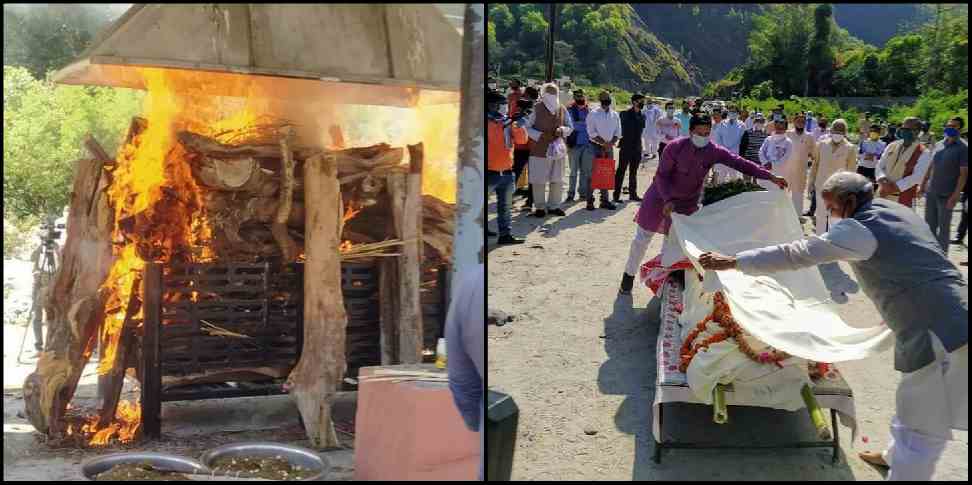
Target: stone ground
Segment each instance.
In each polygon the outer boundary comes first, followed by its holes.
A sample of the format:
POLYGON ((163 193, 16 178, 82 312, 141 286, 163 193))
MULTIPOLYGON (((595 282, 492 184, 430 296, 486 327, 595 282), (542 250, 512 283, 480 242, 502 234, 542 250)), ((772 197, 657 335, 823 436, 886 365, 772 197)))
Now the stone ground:
MULTIPOLYGON (((494 237, 488 241, 488 306, 516 316, 514 321, 501 327, 488 326, 489 388, 511 394, 521 410, 512 478, 516 480, 748 480, 879 480, 884 476, 855 456, 861 449, 883 449, 888 440, 888 428, 894 409, 894 392, 901 375, 893 370, 891 350, 866 360, 838 364, 855 394, 859 432, 857 443, 850 443, 850 429, 840 426, 841 455, 839 465, 831 466, 829 449, 754 450, 666 450, 659 466, 652 461, 654 445, 650 430, 655 377, 654 356, 657 335, 659 303, 645 286, 636 286, 632 296, 619 296, 617 292, 635 225, 632 221, 639 203, 626 202, 616 211, 585 211, 583 202, 565 205, 566 218, 549 217, 542 222, 514 209, 513 234, 527 237, 524 245, 496 247, 494 237)), ((805 410, 793 413, 765 409, 730 407, 730 423, 723 429, 712 423, 708 406, 686 404, 665 413, 666 436, 684 440, 701 435, 726 444, 745 438, 750 443, 764 443, 810 430, 805 410)), ((823 272, 829 289, 849 292, 837 307, 841 316, 852 325, 873 326, 881 321, 872 303, 858 289, 849 267, 841 262, 839 271, 823 272)), ((968 480, 968 432, 956 432, 937 467, 935 480, 968 480)), ((949 255, 968 280, 967 247, 952 245, 949 255)), ((639 173, 639 193, 647 188, 657 166, 653 159, 639 173)), ((490 194, 489 227, 495 231, 495 194, 490 194)), ((660 253, 662 239, 653 239, 647 258, 660 253)), ((799 438, 812 439, 812 435, 804 433, 799 438)))
MULTIPOLYGON (((268 441, 310 447, 299 421, 297 408, 289 396, 258 397, 164 403, 162 407, 162 438, 157 441, 133 444, 104 449, 52 448, 26 419, 21 388, 24 380, 35 368, 36 360, 33 356, 33 331, 28 332, 24 346, 23 365, 17 361, 25 327, 17 323, 25 320, 22 314, 29 310, 30 288, 30 263, 21 261, 4 260, 4 441, 3 480, 39 480, 62 481, 84 480, 80 465, 89 458, 121 451, 147 451, 171 453, 197 459, 207 450, 225 444, 248 441, 268 441)), ((353 435, 338 433, 343 449, 319 453, 328 466, 327 480, 352 480, 354 467, 353 435)), ((96 411, 99 404, 96 395, 96 365, 90 364, 84 371, 72 407, 96 411)), ((338 425, 350 430, 354 419, 355 403, 354 394, 344 394, 334 403, 333 411, 338 425)), ((138 401, 137 382, 127 378, 122 399, 138 401)))

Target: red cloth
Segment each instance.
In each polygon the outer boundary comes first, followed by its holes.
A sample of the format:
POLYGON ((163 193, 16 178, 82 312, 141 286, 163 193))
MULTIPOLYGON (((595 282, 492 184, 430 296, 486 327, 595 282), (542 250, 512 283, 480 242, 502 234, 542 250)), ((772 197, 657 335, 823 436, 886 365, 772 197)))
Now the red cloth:
POLYGON ((601 189, 610 190, 614 189, 615 179, 615 163, 613 159, 607 158, 594 158, 593 163, 591 185, 591 189, 601 189))
POLYGON ((662 257, 660 254, 642 265, 639 272, 639 277, 642 282, 651 289, 653 293, 657 294, 671 272, 694 268, 687 258, 683 258, 672 266, 666 267, 661 264, 662 257))

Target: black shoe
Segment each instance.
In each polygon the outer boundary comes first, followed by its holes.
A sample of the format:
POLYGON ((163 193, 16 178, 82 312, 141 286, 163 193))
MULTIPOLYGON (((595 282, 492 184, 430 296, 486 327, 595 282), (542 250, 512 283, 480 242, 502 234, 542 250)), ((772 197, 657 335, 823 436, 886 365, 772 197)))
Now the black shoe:
POLYGON ((541 209, 538 209, 530 214, 530 217, 535 217, 542 218, 546 216, 546 211, 541 209))
POLYGON ((568 195, 565 200, 565 202, 572 202, 574 199, 574 195, 568 195))
POLYGON ((814 213, 809 211, 805 213, 804 212, 803 216, 808 217, 813 217, 814 213))
POLYGON ((605 200, 606 201, 601 201, 600 206, 600 208, 605 209, 612 210, 616 210, 617 208, 614 204, 610 202, 605 200))
POLYGON ((562 209, 558 208, 551 210, 548 212, 552 215, 561 216, 561 217, 566 216, 566 214, 562 209))
POLYGON ((524 212, 529 212, 533 210, 532 208, 532 204, 525 204, 519 209, 524 212))
POLYGON ((489 237, 493 237, 497 235, 498 234, 494 232, 487 229, 487 236, 489 237))
POLYGON ((952 244, 964 244, 964 241, 960 239, 956 239, 949 242, 952 244))
POLYGON ((591 211, 595 210, 595 206, 592 200, 587 202, 586 210, 591 211))
POLYGON ((620 195, 619 194, 615 194, 613 197, 613 202, 616 203, 621 203, 620 195))
POLYGON ((515 238, 511 235, 503 235, 498 238, 497 243, 498 245, 521 244, 525 242, 525 240, 515 238))
POLYGON ((622 191, 624 194, 628 194, 629 193, 629 189, 626 187, 622 189, 622 191))
POLYGON ((619 293, 623 295, 627 295, 631 294, 631 291, 633 287, 633 276, 624 273, 623 276, 621 285, 619 293))
POLYGON ((643 199, 637 196, 632 194, 629 198, 630 201, 639 202, 641 202, 643 199))

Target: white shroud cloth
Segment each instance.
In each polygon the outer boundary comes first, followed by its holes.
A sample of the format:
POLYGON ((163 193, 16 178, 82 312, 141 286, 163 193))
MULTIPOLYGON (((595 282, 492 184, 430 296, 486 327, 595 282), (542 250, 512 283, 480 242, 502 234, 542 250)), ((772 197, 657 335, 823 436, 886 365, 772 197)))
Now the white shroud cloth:
POLYGON ((802 359, 832 363, 866 358, 889 348, 893 342, 891 330, 884 325, 856 329, 844 322, 831 306, 832 300, 816 267, 752 277, 736 270, 720 271, 705 271, 699 266, 697 257, 709 250, 730 256, 745 250, 794 241, 804 237, 793 211, 792 204, 785 193, 778 191, 744 193, 702 208, 690 217, 673 212, 671 238, 704 277, 703 289, 707 292, 723 291, 735 319, 746 332, 769 345, 802 359))

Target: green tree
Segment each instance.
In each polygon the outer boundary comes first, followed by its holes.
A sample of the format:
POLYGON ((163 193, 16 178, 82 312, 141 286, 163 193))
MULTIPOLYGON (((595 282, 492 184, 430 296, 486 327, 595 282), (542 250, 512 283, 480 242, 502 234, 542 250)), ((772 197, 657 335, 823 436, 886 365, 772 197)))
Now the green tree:
POLYGON ((830 92, 833 75, 833 53, 831 45, 832 10, 829 4, 821 4, 814 10, 814 22, 815 30, 808 54, 808 65, 809 71, 808 78, 808 90, 811 96, 820 96, 830 92))
POLYGON ((512 14, 508 6, 504 4, 491 4, 489 8, 488 19, 494 26, 498 39, 505 41, 513 37, 515 22, 512 14))
POLYGON ((880 55, 881 71, 875 74, 876 79, 875 85, 881 86, 882 90, 901 96, 918 94, 921 74, 925 71, 922 65, 922 39, 919 35, 912 34, 893 37, 886 44, 880 55))
POLYGON ((3 182, 5 214, 9 213, 19 217, 59 214, 69 199, 73 174, 72 161, 89 156, 82 149, 82 140, 86 134, 93 134, 109 153, 115 153, 132 116, 140 112, 142 92, 125 89, 55 85, 51 82, 33 79, 27 69, 22 67, 4 66, 4 93, 3 182))

